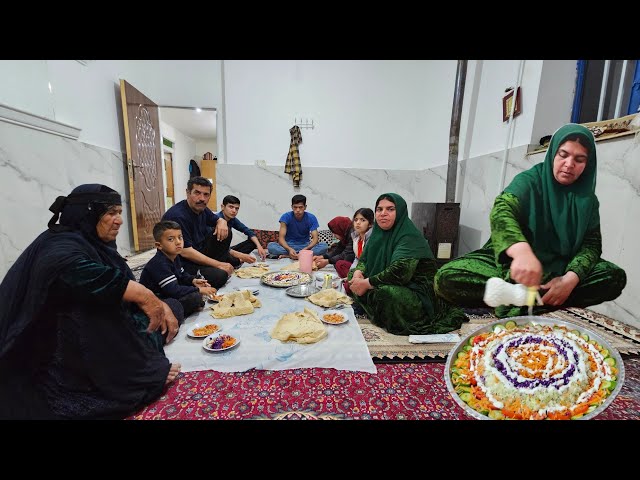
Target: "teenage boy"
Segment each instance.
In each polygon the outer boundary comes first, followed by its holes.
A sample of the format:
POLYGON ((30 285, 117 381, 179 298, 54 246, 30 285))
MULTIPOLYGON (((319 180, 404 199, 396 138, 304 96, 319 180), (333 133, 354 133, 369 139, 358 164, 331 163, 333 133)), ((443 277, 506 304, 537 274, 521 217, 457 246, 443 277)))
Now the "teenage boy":
POLYGON ((176 221, 160 221, 153 227, 153 234, 157 251, 156 255, 146 264, 141 274, 140 283, 151 290, 170 306, 180 325, 186 317, 204 306, 202 295, 214 295, 218 291, 210 285, 205 279, 198 279, 184 270, 181 263, 180 254, 183 249, 183 239, 181 227, 176 221))
POLYGON ((282 215, 279 220, 280 224, 279 237, 278 242, 270 242, 267 247, 270 255, 280 257, 278 258, 288 257, 294 260, 298 260, 298 252, 301 250, 312 250, 314 255, 322 255, 328 251, 328 245, 324 242, 319 242, 318 229, 319 225, 316 216, 306 211, 306 196, 298 194, 292 197, 292 211, 287 212, 282 215))
POLYGON ((263 261, 266 257, 266 252, 260 244, 258 239, 254 232, 243 224, 237 217, 240 206, 240 200, 231 194, 224 197, 221 206, 221 210, 216 214, 220 218, 224 218, 227 222, 229 231, 228 236, 220 242, 216 237, 210 236, 207 241, 207 245, 204 253, 208 256, 222 262, 228 262, 236 268, 240 266, 242 262, 253 263, 257 260, 250 253, 257 248, 258 254, 263 261), (232 240, 232 229, 237 230, 247 236, 247 240, 232 247, 230 247, 232 240))

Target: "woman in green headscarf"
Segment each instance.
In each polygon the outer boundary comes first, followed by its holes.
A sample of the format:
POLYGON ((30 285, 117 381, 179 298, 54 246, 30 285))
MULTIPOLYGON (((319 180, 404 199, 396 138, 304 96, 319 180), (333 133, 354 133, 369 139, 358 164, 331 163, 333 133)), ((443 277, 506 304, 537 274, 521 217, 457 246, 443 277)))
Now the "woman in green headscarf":
POLYGON ((433 287, 433 278, 437 268, 435 260, 426 240, 408 217, 407 206, 403 198, 394 193, 385 193, 377 199, 375 211, 376 222, 369 240, 366 244, 357 266, 349 275, 351 295, 363 308, 373 323, 394 334, 400 335, 446 333, 459 328, 466 319, 464 312, 436 296, 433 287))
MULTIPOLYGON (((435 286, 437 294, 458 305, 470 307, 485 306, 482 299, 486 282, 490 277, 499 277, 510 282, 539 287, 545 306, 533 308, 536 314, 563 307, 585 307, 617 298, 626 284, 626 273, 619 267, 601 258, 602 248, 598 199, 595 193, 597 166, 595 142, 592 134, 586 127, 576 124, 567 124, 556 131, 551 140, 544 161, 517 175, 508 187, 496 198, 490 215, 491 237, 482 249, 470 253, 443 266, 435 276, 435 286)), ((524 315, 527 307, 500 306, 496 308, 496 317, 524 315)))

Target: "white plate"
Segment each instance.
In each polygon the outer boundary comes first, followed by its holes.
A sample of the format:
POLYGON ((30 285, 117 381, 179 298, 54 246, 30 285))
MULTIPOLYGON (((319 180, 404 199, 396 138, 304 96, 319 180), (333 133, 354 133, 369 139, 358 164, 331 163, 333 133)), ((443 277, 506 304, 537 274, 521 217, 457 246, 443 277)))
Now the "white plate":
POLYGON ((348 321, 348 317, 344 313, 339 310, 327 310, 320 313, 319 312, 319 316, 322 322, 329 325, 339 325, 347 322, 348 321), (342 321, 337 323, 331 322, 324 320, 324 316, 328 314, 336 314, 341 316, 342 317, 342 321))
POLYGON ((205 322, 201 323, 197 323, 190 327, 188 331, 187 330, 187 335, 192 338, 203 338, 209 335, 217 333, 221 331, 222 329, 220 325, 210 322, 205 322), (219 328, 216 331, 208 334, 202 335, 198 335, 194 334, 194 330, 196 329, 205 327, 207 325, 215 325, 219 328))
POLYGON ((215 333, 206 337, 203 341, 203 348, 208 351, 215 352, 219 352, 231 349, 237 346, 241 341, 235 336, 235 341, 234 345, 224 348, 217 349, 211 348, 212 343, 219 337, 224 334, 219 333, 215 333))

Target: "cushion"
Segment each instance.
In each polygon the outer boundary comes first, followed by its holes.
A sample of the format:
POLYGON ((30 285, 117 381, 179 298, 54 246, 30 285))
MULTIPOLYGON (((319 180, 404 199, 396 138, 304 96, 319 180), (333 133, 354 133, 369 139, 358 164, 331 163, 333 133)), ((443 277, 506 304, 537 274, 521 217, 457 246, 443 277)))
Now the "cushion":
POLYGON ((319 242, 324 242, 328 244, 330 246, 332 243, 340 241, 332 234, 334 233, 327 229, 325 230, 318 230, 319 238, 319 242))
POLYGON ((277 242, 279 237, 279 231, 275 230, 268 230, 252 229, 256 235, 256 236, 260 243, 263 248, 267 248, 268 242, 277 242))
MULTIPOLYGON (((267 248, 268 242, 277 242, 279 237, 279 230, 268 230, 254 229, 252 228, 258 239, 263 248, 267 248)), ((327 243, 329 246, 333 243, 339 241, 328 228, 324 230, 318 230, 319 241, 327 243)))

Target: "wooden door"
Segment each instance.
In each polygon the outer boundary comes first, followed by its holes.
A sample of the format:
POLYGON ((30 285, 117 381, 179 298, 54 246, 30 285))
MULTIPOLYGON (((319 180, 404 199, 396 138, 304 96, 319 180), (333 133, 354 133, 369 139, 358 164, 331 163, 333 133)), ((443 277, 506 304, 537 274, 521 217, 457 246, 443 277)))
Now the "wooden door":
POLYGON ((201 176, 209 179, 212 183, 212 189, 211 196, 208 203, 208 207, 215 212, 219 211, 218 210, 218 205, 216 195, 216 170, 217 160, 209 160, 203 159, 200 166, 201 176))
POLYGON ((174 187, 172 165, 172 156, 171 152, 164 152, 164 159, 166 178, 166 204, 167 208, 174 205, 175 201, 174 192, 174 187))
POLYGON ((157 105, 127 82, 121 79, 120 86, 126 144, 127 165, 129 185, 131 216, 134 245, 135 251, 145 251, 154 247, 154 241, 152 233, 153 227, 161 218, 164 213, 164 194, 162 182, 162 169, 161 140, 157 105))

